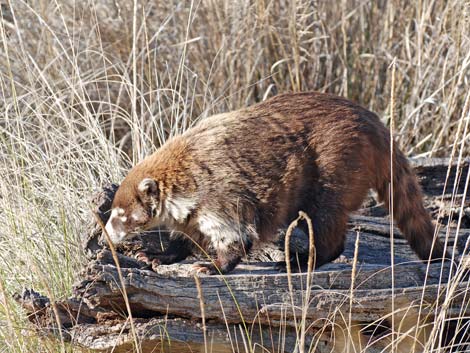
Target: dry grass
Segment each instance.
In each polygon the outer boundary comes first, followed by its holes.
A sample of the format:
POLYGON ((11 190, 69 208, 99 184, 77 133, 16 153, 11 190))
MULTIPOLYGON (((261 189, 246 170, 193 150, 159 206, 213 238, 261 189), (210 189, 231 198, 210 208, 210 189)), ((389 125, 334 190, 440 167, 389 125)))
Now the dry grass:
POLYGON ((66 351, 68 347, 44 343, 23 334, 25 319, 9 299, 11 293, 25 286, 38 288, 53 297, 67 295, 83 260, 79 248, 79 237, 90 219, 88 197, 94 189, 106 182, 120 180, 127 167, 151 151, 171 135, 181 132, 200 117, 245 106, 280 92, 314 89, 344 95, 379 113, 389 123, 391 78, 389 66, 396 59, 394 98, 396 102, 394 113, 395 135, 406 153, 431 156, 468 153, 468 112, 463 107, 470 90, 470 5, 467 0, 373 1, 279 1, 257 0, 146 1, 102 0, 86 2, 68 0, 0 1, 0 255, 0 347, 1 352, 66 351))

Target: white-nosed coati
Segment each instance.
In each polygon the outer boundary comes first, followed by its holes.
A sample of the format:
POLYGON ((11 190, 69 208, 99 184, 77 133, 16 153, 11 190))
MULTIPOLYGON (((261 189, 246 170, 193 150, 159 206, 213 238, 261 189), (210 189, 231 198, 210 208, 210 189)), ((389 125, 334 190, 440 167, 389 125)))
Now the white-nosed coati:
POLYGON ((417 255, 423 260, 442 258, 445 254, 443 244, 433 237, 434 229, 429 216, 423 206, 420 187, 403 154, 396 146, 393 150, 393 164, 390 163, 390 133, 375 114, 344 98, 327 94, 308 92, 281 95, 247 108, 206 118, 180 136, 172 138, 154 153, 132 168, 121 184, 114 198, 111 216, 105 227, 113 242, 117 243, 144 229, 162 225, 185 234, 173 238, 166 252, 157 258, 158 263, 167 264, 182 260, 190 254, 193 241, 205 248, 212 246, 218 255, 214 265, 203 267, 204 272, 214 273, 231 271, 254 243, 276 236, 278 229, 287 225, 303 210, 312 218, 314 230, 317 267, 335 259, 343 252, 348 214, 360 207, 370 188, 374 188, 385 205, 389 205, 389 187, 393 168, 393 199, 395 220, 417 255))

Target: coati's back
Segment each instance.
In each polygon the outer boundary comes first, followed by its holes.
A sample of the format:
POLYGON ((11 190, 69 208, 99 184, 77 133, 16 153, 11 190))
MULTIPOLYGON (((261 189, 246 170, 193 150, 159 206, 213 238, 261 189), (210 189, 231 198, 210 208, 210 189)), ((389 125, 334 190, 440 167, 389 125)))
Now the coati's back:
MULTIPOLYGON (((182 135, 170 141, 154 154, 136 166, 126 179, 136 184, 144 178, 155 180, 165 197, 171 196, 167 208, 174 208, 181 219, 173 224, 178 229, 199 239, 207 239, 222 254, 218 257, 234 258, 227 253, 237 252, 240 258, 255 240, 272 237, 278 228, 288 225, 301 209, 311 216, 314 225, 317 266, 334 259, 343 251, 348 214, 361 206, 369 188, 375 188, 388 206, 390 175, 390 133, 375 114, 341 97, 313 92, 307 93, 283 94, 245 109, 206 118, 182 135), (184 199, 182 207, 174 199, 184 199), (180 211, 186 207, 187 212, 180 211)), ((441 257, 444 253, 442 245, 437 241, 433 248, 433 229, 429 216, 423 207, 420 188, 403 154, 395 147, 393 157, 394 181, 394 212, 397 222, 413 248, 422 259, 441 257)), ((132 198, 131 194, 122 197, 118 192, 116 204, 124 203, 119 198, 132 198)))
MULTIPOLYGON (((258 210, 263 226, 271 224, 276 227, 295 218, 299 209, 308 210, 327 201, 322 199, 328 195, 332 197, 327 203, 338 203, 337 207, 347 212, 359 208, 369 188, 377 186, 376 175, 381 164, 385 167, 389 159, 389 137, 388 132, 376 115, 340 97, 312 92, 280 95, 251 107, 238 111, 207 118, 183 135, 193 150, 191 154, 197 164, 201 166, 200 172, 193 173, 210 195, 218 194, 217 198, 210 198, 215 202, 223 200, 223 204, 252 203, 258 210)), ((264 228, 270 234, 274 233, 272 227, 264 228)))

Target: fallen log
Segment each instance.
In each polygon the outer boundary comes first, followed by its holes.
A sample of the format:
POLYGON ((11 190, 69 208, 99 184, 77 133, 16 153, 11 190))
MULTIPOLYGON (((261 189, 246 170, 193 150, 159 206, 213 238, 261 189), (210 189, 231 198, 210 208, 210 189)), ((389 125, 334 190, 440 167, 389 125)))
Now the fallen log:
MULTIPOLYGON (((143 249, 159 254, 167 245, 167 233, 156 231, 122 247, 118 257, 137 336, 137 344, 132 334, 117 268, 96 224, 83 239, 83 246, 90 260, 74 287, 72 297, 53 302, 30 289, 15 297, 37 329, 57 337, 60 329, 63 338, 83 347, 96 350, 126 351, 136 344, 145 352, 151 352, 158 345, 165 345, 167 350, 178 352, 201 350, 209 345, 218 352, 245 350, 260 345, 271 351, 292 351, 301 343, 320 352, 330 352, 333 339, 340 346, 340 335, 355 326, 360 335, 360 341, 369 345, 369 351, 380 351, 388 345, 393 322, 398 323, 413 321, 416 330, 430 330, 437 319, 436 314, 444 312, 447 323, 441 327, 449 336, 460 329, 470 315, 468 282, 462 269, 468 265, 467 257, 470 238, 470 229, 454 229, 455 213, 449 211, 447 221, 441 225, 439 235, 454 251, 457 262, 422 264, 402 238, 398 229, 394 229, 394 245, 393 267, 390 251, 390 221, 386 216, 374 217, 381 214, 380 205, 370 201, 366 208, 351 218, 345 251, 339 259, 309 274, 280 272, 275 262, 283 260, 282 241, 270 244, 252 253, 234 272, 224 276, 195 275, 190 265, 195 259, 210 260, 199 255, 182 263, 159 267, 153 271, 133 257, 136 251, 143 249), (311 276, 312 288, 306 289, 308 276, 311 276), (359 239, 358 248, 355 252, 355 239, 359 239), (302 333, 301 326, 309 328, 302 333), (303 333, 305 341, 299 338, 303 333)), ((431 210, 438 204, 442 208, 464 198, 463 179, 457 171, 468 168, 468 161, 453 166, 448 174, 447 161, 435 160, 414 163, 426 194, 426 204, 431 210), (455 185, 456 194, 442 194, 444 185, 455 185)), ((105 223, 116 186, 110 186, 98 194, 95 200, 97 213, 105 223)), ((296 232, 291 246, 300 252, 308 252, 308 241, 305 234, 296 232)), ((469 215, 464 212, 459 214, 461 226, 467 224, 469 215)), ((460 350, 470 342, 470 338, 465 336, 456 347, 460 350)))

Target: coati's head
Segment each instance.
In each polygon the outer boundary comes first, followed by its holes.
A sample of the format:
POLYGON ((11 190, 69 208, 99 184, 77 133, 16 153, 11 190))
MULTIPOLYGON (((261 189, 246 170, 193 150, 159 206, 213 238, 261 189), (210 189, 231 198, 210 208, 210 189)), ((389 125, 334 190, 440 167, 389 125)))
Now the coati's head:
POLYGON ((128 176, 122 183, 116 193, 112 205, 110 217, 105 228, 112 242, 116 244, 137 235, 140 231, 154 227, 158 225, 158 214, 160 209, 161 201, 159 195, 160 194, 157 182, 151 178, 143 178, 138 182, 128 176))

